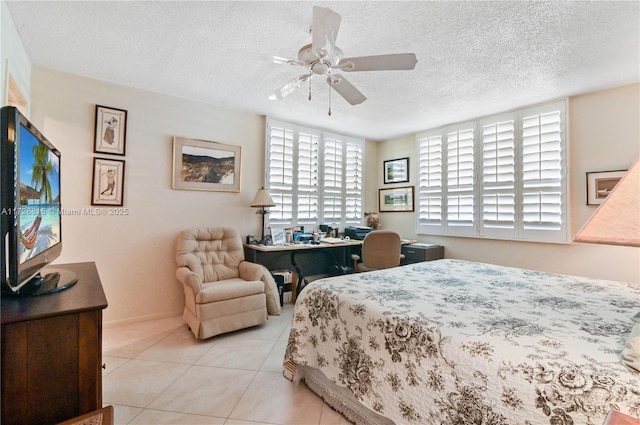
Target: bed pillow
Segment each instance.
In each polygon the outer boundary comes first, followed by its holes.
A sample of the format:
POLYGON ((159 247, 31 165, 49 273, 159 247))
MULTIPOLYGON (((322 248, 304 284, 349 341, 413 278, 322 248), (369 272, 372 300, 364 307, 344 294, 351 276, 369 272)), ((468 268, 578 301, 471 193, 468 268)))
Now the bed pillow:
POLYGON ((634 316, 636 322, 627 338, 626 344, 621 353, 621 357, 624 364, 628 367, 640 372, 640 312, 634 316))

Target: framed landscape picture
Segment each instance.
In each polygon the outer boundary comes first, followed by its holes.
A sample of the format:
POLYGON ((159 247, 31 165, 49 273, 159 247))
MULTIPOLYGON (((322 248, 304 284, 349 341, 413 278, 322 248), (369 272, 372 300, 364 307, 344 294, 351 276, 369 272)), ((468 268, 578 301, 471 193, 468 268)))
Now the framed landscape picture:
POLYGON ((587 205, 598 205, 602 203, 615 186, 627 172, 626 170, 616 170, 618 171, 587 172, 587 205))
POLYGON ((127 110, 118 109, 104 106, 96 105, 94 148, 94 153, 101 153, 119 155, 125 156, 126 139, 127 110))
POLYGON ((383 161, 384 184, 396 183, 409 182, 409 158, 407 157, 405 158, 396 159, 390 160, 383 161))
POLYGON ((173 189, 240 192, 241 153, 241 147, 215 142, 174 137, 173 146, 173 178, 172 185, 173 189))
POLYGON ((402 187, 386 189, 379 189, 379 212, 410 212, 414 211, 414 186, 405 186, 407 187, 402 187))

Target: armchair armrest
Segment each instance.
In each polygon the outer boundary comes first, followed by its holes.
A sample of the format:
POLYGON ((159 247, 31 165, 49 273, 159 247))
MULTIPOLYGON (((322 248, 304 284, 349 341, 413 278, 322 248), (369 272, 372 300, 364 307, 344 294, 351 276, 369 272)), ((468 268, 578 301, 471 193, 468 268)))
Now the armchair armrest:
POLYGON ((189 268, 185 267, 179 267, 176 272, 176 276, 180 282, 187 286, 191 288, 194 294, 198 293, 202 288, 202 283, 201 279, 198 274, 192 272, 189 268))
POLYGON ((273 277, 269 271, 265 266, 247 261, 244 261, 239 264, 239 274, 241 278, 248 280, 253 280, 262 281, 264 284, 265 292, 267 300, 267 310, 269 315, 280 315, 281 311, 281 307, 279 301, 279 295, 277 286, 273 277))
POLYGON ((253 281, 257 281, 261 280, 263 272, 267 271, 263 265, 247 261, 243 261, 239 263, 238 269, 239 277, 245 280, 253 281))

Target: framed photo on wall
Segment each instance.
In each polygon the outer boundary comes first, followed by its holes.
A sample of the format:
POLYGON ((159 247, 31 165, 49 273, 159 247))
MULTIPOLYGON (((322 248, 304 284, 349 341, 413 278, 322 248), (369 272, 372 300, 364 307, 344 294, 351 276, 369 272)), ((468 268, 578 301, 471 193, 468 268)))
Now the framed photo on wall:
POLYGON ((125 161, 112 159, 100 158, 94 158, 93 165, 92 194, 91 205, 123 206, 124 174, 125 161))
POLYGON ((172 185, 173 189, 220 191, 240 192, 241 147, 215 142, 174 137, 173 150, 173 180, 172 185))
POLYGON ((414 186, 403 187, 384 189, 379 189, 379 212, 410 212, 414 211, 414 186))
POLYGON ((587 180, 587 205, 598 205, 602 203, 620 180, 626 174, 627 170, 618 170, 614 171, 592 172, 586 172, 587 180))
POLYGON ((118 109, 104 106, 96 105, 94 151, 96 153, 100 153, 118 155, 125 155, 126 140, 127 110, 118 109))
POLYGON ((383 164, 384 184, 399 183, 405 182, 409 182, 409 159, 407 156, 406 158, 402 158, 384 161, 383 164))

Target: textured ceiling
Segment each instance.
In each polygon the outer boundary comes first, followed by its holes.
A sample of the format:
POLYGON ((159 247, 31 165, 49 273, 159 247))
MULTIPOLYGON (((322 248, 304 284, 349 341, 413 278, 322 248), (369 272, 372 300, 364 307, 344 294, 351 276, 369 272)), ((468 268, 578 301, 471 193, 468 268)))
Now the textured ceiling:
POLYGON ((378 140, 382 140, 521 106, 640 81, 640 2, 394 2, 305 2, 191 1, 133 2, 125 1, 71 2, 7 1, 8 8, 33 65, 277 118, 378 140), (307 85, 279 102, 267 99, 278 88, 304 72, 303 68, 259 60, 237 52, 258 53, 294 58, 299 48, 312 41, 309 33, 314 5, 329 7, 343 16, 336 44, 349 56, 415 52, 419 61, 414 71, 381 71, 344 74, 369 100, 353 107, 334 92, 331 97, 333 115, 327 116, 329 89, 321 77, 312 81, 313 100, 307 101, 307 85))

